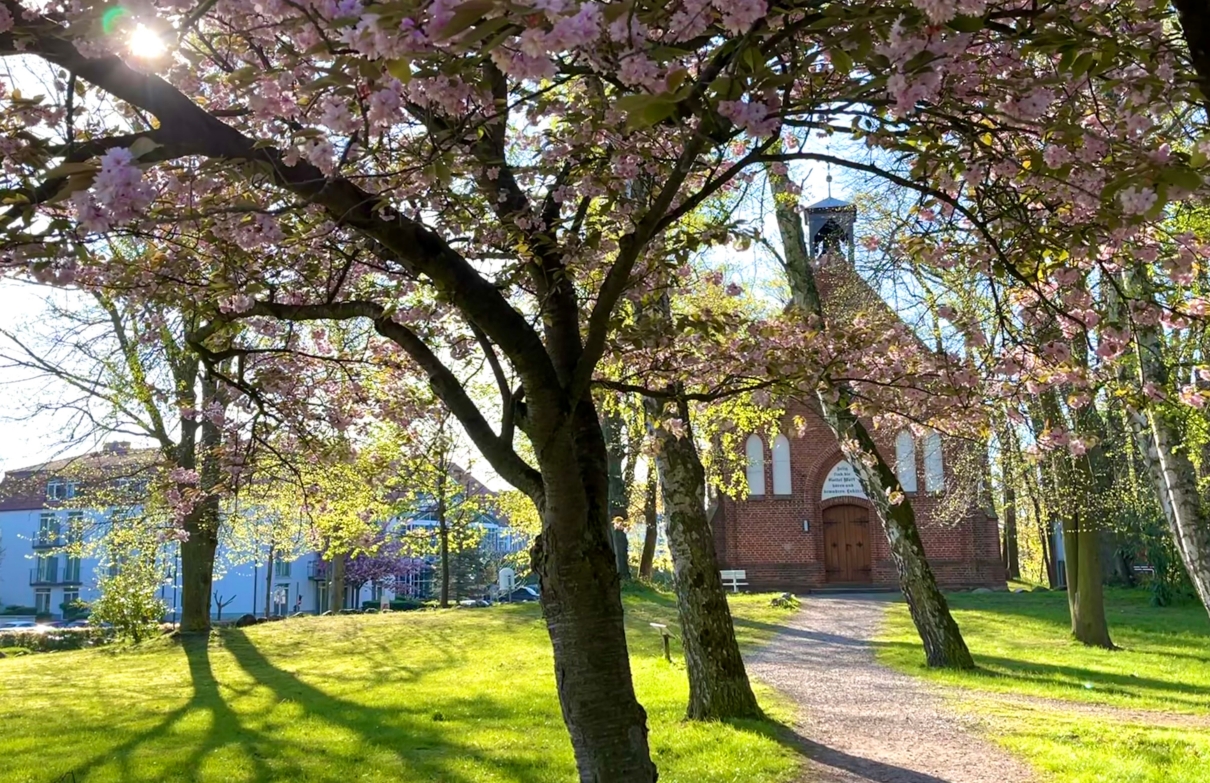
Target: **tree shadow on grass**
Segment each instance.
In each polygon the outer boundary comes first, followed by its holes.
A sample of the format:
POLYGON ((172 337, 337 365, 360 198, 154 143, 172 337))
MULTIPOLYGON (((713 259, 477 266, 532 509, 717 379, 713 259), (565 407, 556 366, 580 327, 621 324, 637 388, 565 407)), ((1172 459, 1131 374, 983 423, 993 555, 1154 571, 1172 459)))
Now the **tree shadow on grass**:
POLYGON ((263 750, 281 743, 245 727, 223 697, 210 665, 209 634, 180 637, 180 644, 186 659, 193 691, 188 701, 170 712, 151 728, 137 734, 117 746, 75 767, 65 775, 66 779, 81 778, 94 768, 116 764, 123 780, 148 779, 147 769, 139 769, 136 754, 145 744, 163 740, 176 724, 201 712, 210 714, 210 724, 204 737, 199 740, 194 751, 172 771, 156 769, 154 779, 196 779, 201 764, 209 754, 227 745, 236 744, 242 747, 252 766, 252 780, 261 783, 277 779, 288 779, 297 769, 285 766, 272 771, 265 762, 263 750))
POLYGON ((859 647, 867 645, 868 641, 849 636, 808 630, 785 625, 781 625, 741 618, 733 617, 733 624, 738 628, 772 632, 779 636, 802 639, 822 644, 851 647, 859 647))
MULTIPOLYGON (((512 780, 537 783, 549 779, 549 771, 520 759, 485 754, 478 748, 451 740, 450 732, 440 730, 431 704, 378 707, 359 704, 329 694, 276 666, 240 631, 228 632, 227 650, 243 670, 282 701, 288 700, 299 706, 307 715, 355 734, 365 744, 393 754, 405 771, 403 779, 440 780, 446 783, 460 783, 471 780, 452 767, 451 762, 463 764, 468 760, 490 766, 494 771, 510 773, 512 780)), ((507 706, 481 696, 448 701, 444 706, 472 713, 476 721, 497 721, 505 727, 516 717, 507 706)), ((337 773, 334 780, 345 777, 337 773)))
MULTIPOLYGON (((804 758, 809 759, 822 767, 839 771, 843 780, 848 781, 852 780, 870 783, 950 783, 947 779, 888 763, 851 754, 810 739, 792 727, 776 721, 766 720, 744 720, 740 721, 726 721, 729 725, 770 738, 789 748, 804 758)), ((804 779, 826 781, 834 779, 823 769, 809 770, 804 779)))
MULTIPOLYGON (((972 650, 977 667, 961 675, 972 679, 1003 680, 1007 679, 1044 684, 1062 690, 1083 693, 1090 691, 1146 697, 1145 691, 1162 691, 1167 699, 1203 709, 1210 700, 1210 687, 1179 681, 1162 680, 1125 674, 1115 674, 1081 667, 1051 664, 987 655, 972 650)), ((868 644, 876 648, 919 651, 919 645, 906 642, 873 641, 868 644)))

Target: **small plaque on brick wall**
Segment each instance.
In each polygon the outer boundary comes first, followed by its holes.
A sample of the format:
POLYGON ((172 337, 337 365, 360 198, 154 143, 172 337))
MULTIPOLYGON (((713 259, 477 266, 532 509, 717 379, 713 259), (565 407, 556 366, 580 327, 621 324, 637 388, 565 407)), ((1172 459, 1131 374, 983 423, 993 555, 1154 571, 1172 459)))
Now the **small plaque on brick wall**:
POLYGON ((841 461, 834 466, 825 479, 821 496, 822 501, 834 497, 847 496, 867 498, 853 466, 848 461, 841 461))

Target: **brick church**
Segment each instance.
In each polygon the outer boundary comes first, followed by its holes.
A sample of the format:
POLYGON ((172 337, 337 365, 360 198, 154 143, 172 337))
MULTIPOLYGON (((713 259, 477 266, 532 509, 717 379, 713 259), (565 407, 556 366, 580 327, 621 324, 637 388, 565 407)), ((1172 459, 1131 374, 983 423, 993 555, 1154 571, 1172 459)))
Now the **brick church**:
MULTIPOLYGON (((898 578, 881 525, 850 464, 845 461, 830 429, 810 403, 788 402, 781 432, 770 440, 763 432, 748 435, 741 458, 744 462, 749 492, 744 500, 723 496, 713 503, 711 523, 721 570, 745 570, 748 589, 800 592, 831 587, 898 588, 898 578)), ((907 430, 892 434, 870 429, 883 456, 893 466, 915 513, 926 556, 940 584, 946 588, 1005 587, 1005 571, 1000 557, 998 522, 984 502, 947 503, 947 488, 954 488, 953 467, 970 444, 951 442, 934 432, 918 436, 907 430)), ((855 271, 852 234, 856 208, 830 197, 806 209, 808 234, 818 286, 830 322, 856 314, 887 319, 899 318, 855 271), (833 256, 829 264, 814 263, 828 241, 847 247, 847 260, 833 256)))

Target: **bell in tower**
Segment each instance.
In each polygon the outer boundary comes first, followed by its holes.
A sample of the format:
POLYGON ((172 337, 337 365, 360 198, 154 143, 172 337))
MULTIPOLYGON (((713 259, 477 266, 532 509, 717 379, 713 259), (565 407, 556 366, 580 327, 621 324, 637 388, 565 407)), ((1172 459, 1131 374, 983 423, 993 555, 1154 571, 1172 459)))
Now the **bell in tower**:
POLYGON ((808 246, 812 263, 818 263, 821 257, 829 253, 848 258, 850 264, 854 263, 855 251, 853 235, 856 218, 856 205, 832 197, 830 193, 831 176, 828 175, 829 193, 828 197, 808 206, 805 210, 808 233, 808 246))

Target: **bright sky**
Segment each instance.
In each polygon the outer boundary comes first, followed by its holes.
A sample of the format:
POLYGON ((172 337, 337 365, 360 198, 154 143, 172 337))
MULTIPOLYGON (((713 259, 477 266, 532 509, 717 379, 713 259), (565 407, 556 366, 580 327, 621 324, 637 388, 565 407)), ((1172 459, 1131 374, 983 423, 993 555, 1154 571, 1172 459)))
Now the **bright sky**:
MULTIPOLYGON (((93 451, 100 443, 69 445, 69 439, 62 430, 63 418, 46 413, 30 419, 22 418, 34 397, 43 402, 56 398, 63 392, 43 382, 32 384, 19 382, 25 373, 0 366, 0 471, 93 451)), ((46 296, 54 296, 62 304, 71 302, 71 294, 12 279, 0 278, 0 330, 22 332, 24 326, 44 316, 46 296)), ((761 259, 755 250, 742 252, 716 248, 710 260, 726 264, 735 280, 748 287, 764 287, 779 274, 767 258, 761 259)), ((47 73, 43 68, 32 67, 22 58, 7 58, 3 66, 6 81, 29 92, 45 92, 47 73)), ((809 204, 827 196, 823 164, 803 165, 795 164, 793 178, 804 185, 803 204, 809 204)), ((468 443, 460 462, 493 489, 505 488, 505 484, 468 443)), ((770 216, 762 230, 766 237, 777 237, 776 223, 770 216)), ((832 190, 837 197, 844 197, 841 172, 832 190)), ((825 141, 810 145, 822 151, 829 147, 825 141)), ((137 445, 151 445, 123 435, 137 445)))

